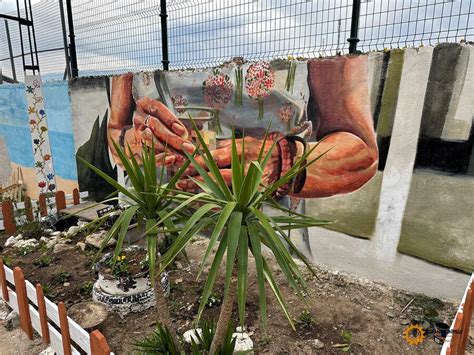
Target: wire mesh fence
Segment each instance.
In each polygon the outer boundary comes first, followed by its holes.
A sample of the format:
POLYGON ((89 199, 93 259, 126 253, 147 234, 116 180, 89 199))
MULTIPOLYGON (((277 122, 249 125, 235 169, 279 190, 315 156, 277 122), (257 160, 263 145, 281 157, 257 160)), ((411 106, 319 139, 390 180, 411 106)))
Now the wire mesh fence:
MULTIPOLYGON (((348 53, 353 5, 354 0, 168 0, 168 35, 170 68, 206 67, 215 65, 239 56, 249 60, 294 57, 315 57, 348 53)), ((162 68, 162 53, 160 19, 160 0, 75 0, 72 1, 79 71, 80 75, 106 74, 162 68)), ((433 45, 442 42, 474 41, 474 0, 361 0, 358 37, 360 41, 357 48, 362 52, 408 46, 433 45)), ((63 76, 65 67, 59 7, 59 0, 42 0, 34 5, 33 12, 42 73, 58 79, 63 76)), ((10 70, 8 50, 4 38, 5 27, 0 22, 0 64, 7 76, 10 70)), ((18 34, 11 33, 14 51, 18 55, 18 34)))

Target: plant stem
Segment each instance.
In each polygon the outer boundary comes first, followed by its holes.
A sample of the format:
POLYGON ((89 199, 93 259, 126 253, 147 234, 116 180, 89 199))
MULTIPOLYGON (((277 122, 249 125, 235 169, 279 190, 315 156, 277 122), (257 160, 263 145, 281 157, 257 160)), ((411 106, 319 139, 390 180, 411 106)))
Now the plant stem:
POLYGON ((232 315, 237 289, 238 264, 234 259, 234 264, 233 268, 232 277, 227 294, 221 306, 218 322, 216 327, 216 331, 212 342, 209 354, 215 354, 223 344, 230 320, 232 315))
MULTIPOLYGON (((176 332, 173 326, 171 319, 169 306, 164 294, 163 289, 161 285, 161 274, 156 273, 154 283, 155 305, 155 309, 157 317, 158 322, 167 327, 173 337, 174 343, 178 345, 176 332)), ((160 265, 160 259, 157 260, 157 265, 160 265)))
POLYGON ((263 99, 258 99, 258 105, 259 111, 258 120, 262 120, 264 117, 264 103, 263 99))
POLYGON ((215 111, 214 109, 214 123, 216 127, 214 128, 216 132, 217 135, 223 134, 222 128, 220 120, 220 111, 216 109, 215 111))

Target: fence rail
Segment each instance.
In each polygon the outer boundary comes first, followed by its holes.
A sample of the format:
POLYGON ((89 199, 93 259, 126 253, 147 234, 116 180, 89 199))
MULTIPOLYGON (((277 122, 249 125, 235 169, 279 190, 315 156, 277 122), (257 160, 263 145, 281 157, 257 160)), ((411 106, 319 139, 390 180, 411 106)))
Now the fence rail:
MULTIPOLYGON (((307 0, 230 0, 222 1, 200 0, 167 0, 167 25, 170 68, 209 67, 239 56, 249 60, 283 58, 288 56, 303 57, 327 56, 349 52, 348 39, 355 34, 354 41, 360 51, 368 51, 409 46, 432 45, 442 42, 474 41, 474 0, 337 0, 333 1, 307 0), (359 11, 353 11, 356 5, 359 11)), ((79 72, 82 76, 145 70, 162 69, 163 53, 160 0, 140 1, 74 0, 72 4, 79 72)), ((33 5, 33 15, 38 42, 40 65, 45 80, 63 78, 67 67, 64 52, 65 25, 67 21, 59 6, 64 0, 43 0, 33 5)), ((5 75, 13 76, 4 23, 0 21, 0 65, 5 75)), ((19 36, 17 28, 10 27, 14 58, 18 56, 19 36)), ((14 61, 18 72, 20 67, 17 57, 14 61)))
POLYGON ((29 281, 25 281, 24 275, 21 268, 16 267, 12 270, 3 264, 3 260, 0 257, 0 282, 2 290, 2 298, 13 310, 19 314, 20 324, 21 329, 33 340, 33 329, 43 338, 43 342, 51 347, 56 354, 71 354, 78 355, 82 353, 97 355, 107 355, 111 354, 110 349, 103 335, 97 330, 89 333, 81 327, 73 320, 67 316, 67 312, 64 303, 55 304, 45 297, 40 284, 33 286, 29 281))

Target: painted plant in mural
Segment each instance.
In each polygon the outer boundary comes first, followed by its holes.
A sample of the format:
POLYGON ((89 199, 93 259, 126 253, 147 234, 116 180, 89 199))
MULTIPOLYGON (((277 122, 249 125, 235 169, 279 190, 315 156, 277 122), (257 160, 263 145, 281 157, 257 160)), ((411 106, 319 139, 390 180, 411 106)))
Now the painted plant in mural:
POLYGON ((29 123, 33 146, 33 153, 35 161, 36 177, 37 175, 39 193, 54 192, 56 188, 55 176, 52 161, 51 151, 48 134, 47 116, 44 107, 44 100, 42 90, 41 80, 39 76, 26 76, 25 81, 26 86, 25 93, 27 98, 29 123))
POLYGON ((203 95, 205 103, 210 107, 214 109, 214 116, 217 133, 222 133, 222 128, 220 118, 220 111, 231 101, 233 93, 233 84, 228 75, 224 74, 218 69, 214 69, 212 74, 203 83, 203 95))
POLYGON ((273 87, 274 87, 275 79, 273 70, 272 70, 269 62, 265 61, 259 61, 259 62, 252 64, 248 67, 247 72, 245 78, 245 86, 249 97, 257 101, 259 110, 258 117, 259 120, 262 120, 264 116, 264 99, 269 96, 273 87))

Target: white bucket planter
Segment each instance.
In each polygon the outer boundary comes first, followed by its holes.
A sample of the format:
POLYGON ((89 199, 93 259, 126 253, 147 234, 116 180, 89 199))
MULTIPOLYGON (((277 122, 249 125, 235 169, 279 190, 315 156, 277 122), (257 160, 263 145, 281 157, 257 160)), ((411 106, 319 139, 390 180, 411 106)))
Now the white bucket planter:
MULTIPOLYGON (((155 301, 154 291, 151 286, 148 271, 144 271, 136 274, 124 277, 116 277, 108 274, 104 274, 102 270, 107 261, 114 255, 111 252, 104 255, 94 267, 98 274, 98 279, 93 286, 92 295, 94 301, 104 303, 109 311, 118 313, 123 316, 131 312, 139 312, 155 306, 155 301)), ((170 287, 169 278, 167 273, 163 273, 161 279, 161 284, 166 297, 170 292, 170 287)), ((138 246, 131 246, 123 250, 138 249, 144 249, 138 246)))

